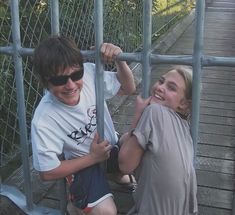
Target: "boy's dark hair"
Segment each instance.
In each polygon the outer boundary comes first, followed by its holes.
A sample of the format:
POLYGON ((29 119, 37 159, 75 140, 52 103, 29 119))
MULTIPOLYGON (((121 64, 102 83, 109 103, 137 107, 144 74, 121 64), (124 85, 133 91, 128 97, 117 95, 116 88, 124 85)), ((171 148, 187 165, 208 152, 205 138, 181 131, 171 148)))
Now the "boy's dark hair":
POLYGON ((77 65, 83 68, 83 59, 81 53, 76 44, 74 40, 68 37, 62 36, 51 36, 40 43, 38 47, 35 49, 33 59, 33 67, 34 71, 40 78, 44 86, 47 88, 48 78, 52 76, 56 76, 59 72, 64 71, 67 67, 71 67, 77 65))

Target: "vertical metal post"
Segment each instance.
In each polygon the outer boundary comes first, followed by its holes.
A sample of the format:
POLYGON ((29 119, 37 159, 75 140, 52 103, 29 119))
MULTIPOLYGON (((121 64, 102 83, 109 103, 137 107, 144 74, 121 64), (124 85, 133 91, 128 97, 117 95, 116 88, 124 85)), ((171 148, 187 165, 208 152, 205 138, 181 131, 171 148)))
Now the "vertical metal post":
POLYGON ((96 72, 96 102, 97 120, 98 132, 102 140, 104 137, 104 97, 103 84, 104 68, 102 63, 101 60, 100 48, 103 42, 103 0, 94 0, 95 18, 95 46, 96 54, 95 52, 96 72))
POLYGON ((197 145, 198 139, 199 119, 200 107, 200 94, 201 82, 202 60, 203 36, 204 34, 204 27, 205 5, 205 0, 197 0, 196 5, 196 34, 194 46, 193 61, 193 82, 192 95, 193 99, 192 104, 193 104, 192 109, 192 121, 191 128, 192 136, 194 147, 194 165, 196 162, 197 145))
POLYGON ((144 17, 143 24, 143 45, 142 60, 143 70, 142 68, 143 74, 142 72, 143 80, 143 85, 142 96, 143 98, 147 98, 149 95, 150 82, 151 78, 150 75, 151 75, 150 56, 151 47, 152 29, 152 0, 144 0, 143 11, 143 19, 144 17))
POLYGON ((232 213, 230 214, 234 215, 235 213, 235 193, 234 191, 233 196, 232 209, 232 213))
MULTIPOLYGON (((51 35, 58 35, 60 34, 59 17, 59 1, 57 0, 50 0, 50 4, 51 20, 51 35)), ((60 192, 59 191, 60 199, 60 212, 61 214, 65 214, 67 206, 66 189, 66 183, 65 179, 59 179, 57 182, 57 184, 59 188, 60 192)), ((61 158, 64 159, 64 158, 65 157, 61 158)))
POLYGON ((54 35, 58 35, 60 31, 59 26, 59 1, 57 0, 50 0, 50 4, 51 16, 51 34, 54 35))
POLYGON ((21 47, 20 29, 19 14, 19 1, 17 0, 10 0, 11 6, 12 28, 13 41, 14 55, 13 55, 15 70, 15 76, 17 92, 17 104, 19 123, 20 136, 22 163, 23 163, 24 185, 24 189, 26 196, 26 201, 28 210, 32 210, 33 208, 32 193, 31 184, 31 180, 29 164, 29 154, 28 145, 29 147, 27 136, 27 131, 25 109, 24 84, 23 86, 23 73, 22 58, 20 55, 19 51, 21 47))

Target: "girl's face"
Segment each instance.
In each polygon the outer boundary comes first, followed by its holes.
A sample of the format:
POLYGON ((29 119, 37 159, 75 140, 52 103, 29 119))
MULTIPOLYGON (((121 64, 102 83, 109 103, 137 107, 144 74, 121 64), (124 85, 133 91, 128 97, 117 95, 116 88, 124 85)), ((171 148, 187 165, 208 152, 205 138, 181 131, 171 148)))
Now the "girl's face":
POLYGON ((150 103, 157 103, 168 107, 179 113, 184 113, 187 108, 189 107, 189 103, 186 98, 185 95, 185 88, 186 88, 184 79, 183 78, 176 70, 171 70, 165 74, 153 85, 151 93, 152 97, 150 103))
POLYGON ((59 76, 59 80, 62 76, 68 76, 70 77, 65 77, 66 81, 63 81, 66 83, 60 83, 60 85, 53 85, 53 82, 49 79, 48 83, 48 87, 51 93, 60 101, 65 104, 70 106, 74 106, 79 103, 80 95, 83 85, 82 75, 80 76, 79 77, 79 72, 81 72, 81 68, 79 66, 75 66, 73 67, 69 67, 64 70, 63 73, 59 74, 56 76, 57 80, 59 76))

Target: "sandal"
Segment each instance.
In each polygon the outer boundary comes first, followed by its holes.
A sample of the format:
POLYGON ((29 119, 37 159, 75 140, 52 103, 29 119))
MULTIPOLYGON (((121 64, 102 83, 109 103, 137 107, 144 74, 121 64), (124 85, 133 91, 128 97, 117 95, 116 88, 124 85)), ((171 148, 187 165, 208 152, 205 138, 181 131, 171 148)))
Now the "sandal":
POLYGON ((129 174, 128 173, 129 181, 130 182, 123 182, 115 180, 113 180, 115 183, 119 185, 126 190, 131 191, 133 194, 136 190, 137 186, 137 184, 133 175, 129 174))

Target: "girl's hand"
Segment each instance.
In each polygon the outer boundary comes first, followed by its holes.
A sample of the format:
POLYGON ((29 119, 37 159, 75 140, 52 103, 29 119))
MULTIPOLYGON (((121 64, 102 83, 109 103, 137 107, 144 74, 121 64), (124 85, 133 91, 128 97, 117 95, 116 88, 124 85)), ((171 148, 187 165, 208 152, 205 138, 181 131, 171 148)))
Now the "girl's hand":
POLYGON ((143 99, 139 94, 136 99, 135 108, 135 112, 132 124, 131 125, 131 129, 135 128, 145 108, 149 105, 151 100, 151 95, 149 98, 145 99, 143 99))
POLYGON ((151 96, 146 99, 143 99, 139 94, 136 99, 135 110, 135 114, 140 115, 142 114, 145 108, 149 105, 151 100, 151 96))

